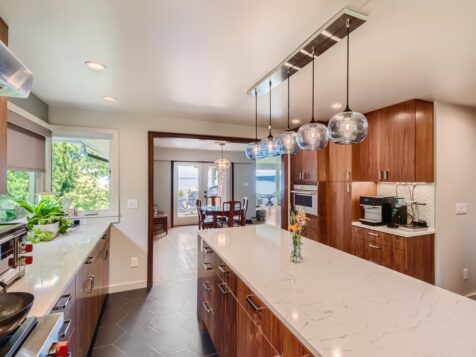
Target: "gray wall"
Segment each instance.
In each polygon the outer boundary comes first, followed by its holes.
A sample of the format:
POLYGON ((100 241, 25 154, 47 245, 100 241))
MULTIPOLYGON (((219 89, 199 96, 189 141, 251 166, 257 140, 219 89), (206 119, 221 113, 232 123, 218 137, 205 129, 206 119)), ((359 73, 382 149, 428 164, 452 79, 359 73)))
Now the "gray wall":
POLYGON ((34 94, 32 92, 28 98, 9 98, 8 100, 19 107, 39 118, 47 122, 49 118, 49 106, 43 101, 38 97, 34 94))
POLYGON ((250 219, 256 216, 256 177, 255 166, 251 163, 234 163, 234 192, 235 200, 240 200, 244 197, 248 197, 249 201, 247 214, 245 218, 250 219))

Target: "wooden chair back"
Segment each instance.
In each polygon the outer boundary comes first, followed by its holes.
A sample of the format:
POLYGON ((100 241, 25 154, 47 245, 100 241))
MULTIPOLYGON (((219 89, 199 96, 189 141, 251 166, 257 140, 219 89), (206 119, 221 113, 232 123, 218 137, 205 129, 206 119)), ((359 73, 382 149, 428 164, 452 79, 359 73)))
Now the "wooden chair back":
POLYGON ((237 216, 241 217, 242 213, 242 203, 239 201, 228 201, 223 203, 223 216, 226 217, 228 223, 228 227, 233 227, 235 222, 234 221, 237 216))
POLYGON ((219 196, 207 196, 206 199, 206 205, 209 206, 220 207, 221 205, 221 197, 219 196))

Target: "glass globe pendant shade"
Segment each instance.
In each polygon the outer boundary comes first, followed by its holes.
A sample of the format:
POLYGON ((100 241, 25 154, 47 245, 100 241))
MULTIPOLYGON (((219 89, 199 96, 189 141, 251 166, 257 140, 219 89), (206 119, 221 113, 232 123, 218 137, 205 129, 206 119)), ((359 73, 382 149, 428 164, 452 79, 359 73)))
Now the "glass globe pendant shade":
POLYGON ((279 153, 277 149, 276 140, 277 139, 272 136, 268 136, 267 138, 261 140, 260 143, 260 153, 261 157, 270 157, 279 156, 279 153))
POLYGON ((219 158, 214 161, 214 165, 217 170, 222 171, 226 170, 227 169, 231 166, 231 162, 228 160, 223 158, 219 158))
POLYGON ((254 143, 250 143, 247 145, 245 153, 248 159, 253 160, 259 159, 263 157, 261 157, 260 146, 260 142, 252 142, 254 143))
POLYGON ((311 122, 300 127, 297 133, 297 144, 301 150, 319 150, 324 149, 327 145, 329 140, 328 131, 327 127, 319 123, 315 122, 311 122))
POLYGON ((350 110, 346 110, 335 115, 331 118, 328 124, 328 128, 330 139, 333 142, 337 144, 354 144, 362 142, 366 138, 368 131, 368 122, 366 117, 361 113, 350 110))
POLYGON ((299 147, 297 143, 297 133, 291 130, 287 130, 277 136, 276 141, 277 150, 280 155, 287 154, 295 154, 299 152, 299 147))

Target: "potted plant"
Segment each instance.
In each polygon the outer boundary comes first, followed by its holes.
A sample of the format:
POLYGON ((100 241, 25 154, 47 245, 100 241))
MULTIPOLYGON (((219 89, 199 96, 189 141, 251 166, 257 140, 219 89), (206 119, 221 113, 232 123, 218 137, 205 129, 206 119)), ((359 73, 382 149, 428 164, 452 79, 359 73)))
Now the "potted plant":
POLYGON ((25 201, 18 201, 18 204, 26 210, 30 214, 27 218, 27 227, 30 231, 29 237, 32 242, 47 241, 51 240, 58 236, 58 234, 65 234, 71 223, 67 218, 67 214, 63 208, 60 198, 53 196, 44 196, 35 206, 25 201))

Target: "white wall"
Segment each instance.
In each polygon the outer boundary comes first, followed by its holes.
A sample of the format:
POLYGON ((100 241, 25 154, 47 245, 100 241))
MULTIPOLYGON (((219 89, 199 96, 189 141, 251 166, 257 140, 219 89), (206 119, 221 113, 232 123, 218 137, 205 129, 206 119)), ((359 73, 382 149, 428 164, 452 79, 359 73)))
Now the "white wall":
POLYGON ((449 290, 466 295, 476 292, 476 170, 476 108, 472 108, 442 103, 435 103, 436 141, 436 224, 436 281, 437 285, 449 290), (469 211, 468 215, 455 215, 455 203, 468 203, 469 211), (470 279, 463 282, 463 268, 470 268, 470 279))
MULTIPOLYGON (((254 128, 245 126, 205 122, 175 118, 166 118, 149 115, 143 115, 85 110, 70 108, 50 107, 50 122, 56 124, 104 128, 119 129, 120 133, 120 178, 120 223, 112 230, 111 251, 111 291, 117 291, 145 287, 147 274, 146 262, 147 252, 147 235, 148 155, 147 135, 148 131, 156 131, 246 137, 254 137, 254 128), (134 210, 126 210, 126 203, 128 199, 139 199, 139 208, 134 210), (139 267, 134 269, 129 268, 132 256, 139 258, 139 267)), ((266 130, 260 130, 260 137, 265 137, 266 130)))

